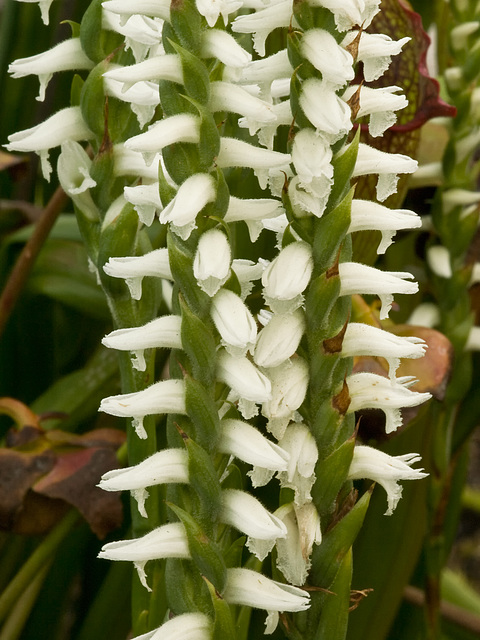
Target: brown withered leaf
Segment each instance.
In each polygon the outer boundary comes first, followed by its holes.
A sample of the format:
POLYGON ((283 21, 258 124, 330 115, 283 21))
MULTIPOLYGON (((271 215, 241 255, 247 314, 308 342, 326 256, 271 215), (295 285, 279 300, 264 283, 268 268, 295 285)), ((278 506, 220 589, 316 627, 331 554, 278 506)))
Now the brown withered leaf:
POLYGON ((27 158, 5 152, 0 150, 0 171, 6 170, 16 166, 27 161, 27 158))
POLYGON ((113 449, 104 447, 87 447, 59 455, 52 469, 32 486, 33 490, 37 493, 52 498, 60 499, 76 507, 88 522, 92 530, 99 538, 103 538, 110 531, 120 526, 122 519, 122 505, 118 494, 104 491, 96 486, 104 473, 119 466, 113 449))
POLYGON ((99 429, 79 435, 58 430, 44 431, 39 424, 39 418, 20 402, 10 398, 1 398, 0 403, 0 412, 12 417, 17 426, 7 433, 5 448, 0 448, 0 529, 33 535, 47 532, 71 506, 77 508, 87 521, 94 533, 101 537, 120 525, 122 518, 122 507, 119 495, 102 491, 96 486, 104 473, 119 466, 114 452, 125 442, 125 434, 115 429, 99 429))
POLYGON ((50 471, 54 465, 56 457, 52 450, 30 453, 2 448, 0 452, 0 530, 16 530, 17 521, 22 518, 25 512, 24 500, 32 484, 42 476, 50 471))

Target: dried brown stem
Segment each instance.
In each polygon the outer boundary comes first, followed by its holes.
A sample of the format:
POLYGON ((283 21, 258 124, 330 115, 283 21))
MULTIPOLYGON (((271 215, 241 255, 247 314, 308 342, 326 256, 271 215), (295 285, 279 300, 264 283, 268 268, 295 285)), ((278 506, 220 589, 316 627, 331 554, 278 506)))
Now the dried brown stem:
POLYGON ((34 263, 58 216, 67 201, 67 196, 61 187, 58 187, 43 211, 30 238, 25 245, 20 254, 11 272, 5 287, 0 297, 0 336, 3 331, 13 309, 19 297, 34 263))

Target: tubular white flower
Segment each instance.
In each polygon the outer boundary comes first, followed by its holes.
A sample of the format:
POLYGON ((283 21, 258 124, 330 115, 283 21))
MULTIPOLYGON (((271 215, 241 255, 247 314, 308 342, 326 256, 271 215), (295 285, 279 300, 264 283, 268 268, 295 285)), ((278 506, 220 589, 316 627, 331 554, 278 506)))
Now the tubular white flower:
POLYGON ((224 233, 218 229, 214 228, 202 234, 198 244, 193 266, 194 275, 201 289, 211 297, 215 295, 220 288, 227 280, 230 274, 231 254, 230 246, 224 233))
POLYGON ((166 80, 183 85, 183 73, 180 59, 177 54, 165 54, 163 55, 154 56, 134 65, 126 66, 121 66, 111 69, 103 74, 103 78, 115 80, 122 83, 124 92, 137 83, 141 81, 153 81, 166 80))
POLYGON ((393 237, 398 230, 420 228, 422 225, 421 217, 412 211, 403 209, 391 209, 372 201, 353 199, 351 210, 351 221, 348 232, 351 233, 363 230, 378 230, 382 233, 382 238, 377 250, 377 254, 383 254, 393 241, 393 237))
POLYGON ((431 394, 415 392, 407 389, 415 380, 410 377, 401 377, 393 381, 385 377, 370 373, 360 372, 349 376, 346 380, 351 400, 348 410, 349 413, 362 409, 380 409, 385 412, 386 421, 385 432, 388 434, 397 430, 401 426, 402 422, 400 408, 405 407, 415 407, 431 398, 431 394))
MULTIPOLYGON (((222 430, 219 445, 220 452, 232 455, 249 464, 265 469, 276 471, 286 470, 289 457, 288 453, 276 444, 266 438, 255 428, 247 423, 234 419, 224 419, 221 424, 222 430)), ((254 482, 254 486, 258 486, 254 482)))
POLYGON ((386 272, 363 264, 345 262, 339 264, 340 286, 340 295, 367 294, 371 294, 378 295, 382 304, 380 312, 380 318, 383 319, 387 318, 393 302, 393 294, 397 293, 406 294, 415 294, 418 290, 418 284, 415 282, 406 282, 406 280, 413 279, 412 273, 404 272, 386 272))
POLYGON ((421 460, 421 456, 415 453, 398 456, 391 456, 379 450, 365 446, 356 445, 354 451, 353 457, 348 476, 350 480, 369 478, 379 483, 387 493, 388 508, 384 515, 391 515, 396 507, 402 495, 402 487, 397 483, 401 480, 418 480, 428 476, 423 469, 412 469, 411 465, 421 460))
POLYGON ((146 415, 172 413, 185 414, 185 386, 183 380, 171 379, 155 383, 141 391, 104 398, 100 404, 99 410, 114 416, 133 418, 132 423, 139 437, 145 439, 147 434, 143 426, 143 420, 146 415))
POLYGON ((238 10, 243 5, 242 0, 196 0, 196 7, 200 14, 204 16, 209 27, 214 27, 220 14, 222 16, 225 26, 228 24, 228 15, 238 10))
POLYGON ((291 423, 287 428, 279 444, 289 455, 288 467, 286 471, 281 471, 277 475, 282 487, 290 488, 295 491, 295 497, 294 501, 297 506, 301 506, 311 501, 311 490, 316 479, 314 471, 316 463, 318 459, 318 450, 313 435, 304 423, 291 423))
POLYGON ((98 485, 102 489, 106 491, 119 491, 128 490, 137 502, 139 512, 144 518, 148 517, 145 507, 145 502, 149 495, 147 488, 151 486, 170 483, 180 483, 184 484, 189 482, 188 465, 188 457, 185 449, 165 449, 155 453, 135 466, 107 471, 102 477, 98 485))
POLYGON ((173 232, 180 236, 184 240, 188 239, 193 229, 196 228, 196 217, 201 210, 210 202, 214 201, 216 196, 215 181, 211 175, 203 173, 199 173, 188 177, 180 186, 175 197, 160 213, 160 222, 164 224, 170 223, 173 232))
POLYGON ((282 27, 288 27, 292 20, 292 5, 291 0, 278 0, 269 6, 250 14, 238 16, 232 24, 232 31, 239 33, 254 33, 253 41, 254 49, 261 57, 265 57, 265 43, 266 39, 271 32, 277 28, 282 27))
POLYGON ((45 25, 49 25, 49 9, 53 1, 54 0, 17 0, 21 2, 32 3, 38 3, 40 9, 41 15, 42 20, 45 25))
POLYGON ((244 68, 241 75, 238 79, 238 82, 249 85, 259 85, 261 89, 269 95, 270 89, 270 85, 276 80, 286 78, 290 78, 293 71, 288 55, 287 49, 283 49, 270 56, 257 60, 253 61, 244 68))
POLYGON ((116 177, 123 176, 133 176, 152 181, 158 181, 159 157, 154 158, 153 162, 147 165, 143 156, 141 153, 125 148, 124 143, 120 143, 114 146, 114 174, 116 177))
POLYGON ((426 258, 427 256, 427 262, 430 268, 435 275, 447 279, 452 278, 453 273, 452 269, 450 252, 447 247, 440 245, 428 247, 426 258))
POLYGON ((136 636, 133 640, 211 640, 212 636, 212 622, 209 617, 202 613, 193 612, 195 613, 186 613, 178 615, 166 622, 156 629, 140 636, 136 636))
POLYGON ((303 585, 306 581, 311 564, 310 558, 314 544, 320 544, 321 540, 320 518, 314 505, 312 501, 298 508, 294 503, 286 504, 276 510, 275 514, 286 526, 288 532, 286 537, 277 540, 276 544, 277 554, 277 566, 283 574, 287 581, 295 585, 303 585))
POLYGON ((354 62, 351 54, 338 44, 334 37, 329 32, 322 29, 310 29, 303 34, 300 45, 300 50, 303 56, 322 74, 322 78, 330 83, 335 90, 353 80, 355 74, 353 68, 354 62))
POLYGON ((342 344, 341 355, 345 357, 358 356, 373 356, 385 358, 389 364, 390 379, 394 379, 401 358, 419 358, 424 356, 427 345, 421 338, 397 336, 389 332, 373 326, 361 323, 349 323, 345 332, 342 344))
POLYGON ((380 0, 311 0, 310 4, 313 6, 320 6, 329 9, 334 15, 335 23, 339 31, 346 31, 355 26, 361 26, 365 28, 369 26, 374 16, 378 13, 379 9, 380 0))
POLYGON ((271 382, 272 388, 271 398, 262 404, 262 414, 268 419, 267 428, 278 440, 282 438, 289 422, 294 418, 297 410, 302 404, 306 394, 309 380, 309 372, 307 362, 301 358, 295 357, 274 368, 268 370, 268 376, 271 382))
POLYGON ((432 328, 440 324, 440 312, 439 308, 436 304, 427 302, 419 305, 413 311, 408 320, 408 324, 422 326, 432 328))
POLYGON ((377 197, 381 202, 397 191, 398 174, 405 173, 412 173, 416 171, 418 165, 417 161, 405 155, 399 154, 392 154, 381 151, 362 143, 359 144, 358 154, 352 177, 373 174, 378 174, 377 191, 377 197))
POLYGON ((69 70, 92 69, 94 64, 86 55, 83 50, 79 38, 72 38, 58 44, 51 49, 36 55, 16 60, 9 65, 8 72, 15 78, 19 78, 31 75, 38 75, 40 83, 40 91, 37 100, 43 101, 45 97, 45 91, 48 84, 54 73, 69 70))
POLYGON ((234 489, 227 489, 222 492, 222 505, 219 518, 223 522, 234 527, 248 536, 247 546, 260 560, 264 559, 278 538, 284 538, 287 534, 287 529, 281 520, 271 513, 254 497, 246 492, 234 489), (257 539, 263 541, 271 541, 271 545, 267 553, 256 554, 255 549, 255 543, 257 539))
MULTIPOLYGON (((274 581, 255 571, 243 568, 229 568, 227 572, 227 584, 223 596, 229 604, 236 604, 249 606, 254 608, 265 609, 270 612, 293 611, 304 611, 310 607, 310 597, 308 593, 300 588, 274 581)), ((274 616, 268 616, 266 634, 272 633, 276 627, 278 620, 278 615, 274 616)))
POLYGON ((124 144, 127 149, 141 152, 147 164, 151 164, 155 156, 165 147, 175 143, 182 142, 198 144, 199 140, 199 117, 185 113, 171 116, 157 122, 149 127, 148 131, 128 139, 124 144))
MULTIPOLYGON (((368 129, 369 133, 372 137, 377 137, 382 135, 385 131, 395 123, 397 118, 395 112, 404 108, 408 105, 408 101, 404 94, 398 95, 398 91, 402 91, 401 87, 393 86, 374 88, 366 86, 360 86, 358 118, 368 115, 370 116, 368 129)), ((350 99, 358 90, 358 85, 352 85, 347 88, 342 97, 346 101, 350 99)))
POLYGON ((61 153, 57 162, 57 173, 59 181, 66 194, 71 198, 74 203, 86 217, 93 221, 99 220, 100 215, 90 193, 89 189, 97 185, 90 175, 91 161, 88 155, 82 147, 77 142, 71 141, 67 141, 61 145, 61 153))
POLYGON ((234 392, 240 398, 256 403, 264 402, 270 398, 271 392, 271 385, 270 380, 255 367, 246 357, 236 358, 227 353, 225 350, 220 350, 217 363, 217 376, 219 380, 229 385, 234 392))
POLYGON ((263 262, 261 258, 257 264, 250 260, 240 259, 234 259, 232 263, 232 269, 240 282, 241 290, 241 297, 243 301, 251 291, 253 287, 253 281, 260 279, 265 268, 264 260, 263 262))
POLYGON ((49 181, 52 168, 48 158, 49 150, 67 141, 90 140, 94 135, 84 122, 80 107, 68 107, 59 111, 40 124, 28 129, 9 135, 9 144, 4 146, 8 151, 36 152, 40 157, 43 175, 49 181))
POLYGON ((160 102, 158 89, 158 85, 147 81, 138 82, 131 87, 125 90, 123 84, 119 81, 108 78, 104 78, 104 85, 106 94, 129 104, 132 110, 137 117, 140 127, 144 127, 152 118, 156 108, 160 102))
POLYGON ((268 219, 277 217, 283 214, 284 210, 281 201, 267 198, 263 199, 255 199, 237 198, 230 195, 228 208, 223 221, 229 223, 239 221, 244 221, 247 225, 252 243, 256 241, 263 227, 262 221, 268 219))
POLYGON ((168 21, 170 20, 170 0, 136 0, 134 5, 130 0, 108 0, 102 3, 102 7, 107 11, 118 14, 124 23, 133 15, 140 14, 151 17, 156 17, 168 21))
POLYGON ((159 191, 159 184, 156 182, 152 184, 143 184, 132 187, 124 186, 124 196, 126 200, 132 204, 137 212, 140 221, 147 226, 151 226, 156 214, 164 208, 160 198, 159 191))
POLYGON ((202 57, 209 58, 216 58, 225 65, 236 69, 240 69, 247 65, 252 59, 252 55, 240 46, 231 34, 219 29, 209 29, 202 32, 201 47, 200 53, 202 57))
POLYGON ((322 135, 309 128, 304 128, 295 135, 292 150, 292 158, 301 188, 314 196, 314 200, 321 202, 311 212, 318 217, 322 214, 328 200, 333 182, 333 176, 332 153, 331 148, 322 135))
POLYGON ((254 361, 258 366, 265 367, 276 367, 286 360, 293 356, 299 344, 306 327, 304 312, 298 309, 292 313, 285 315, 274 315, 267 325, 261 331, 256 342, 254 357, 254 361))
POLYGON ((152 591, 146 580, 145 565, 150 560, 169 558, 177 558, 190 559, 190 555, 186 533, 183 524, 177 522, 164 525, 157 528, 140 538, 127 540, 114 541, 103 546, 98 556, 100 558, 119 561, 133 561, 139 577, 142 584, 148 591, 152 591))
POLYGON ((139 371, 145 371, 146 365, 144 354, 144 349, 157 348, 182 349, 181 332, 181 316, 168 315, 157 318, 142 326, 138 327, 124 328, 112 331, 101 340, 106 347, 124 351, 131 351, 135 357, 132 362, 132 366, 139 371))
POLYGON ((254 169, 259 180, 260 185, 263 190, 266 186, 266 177, 264 176, 265 170, 273 169, 280 170, 287 170, 291 160, 290 154, 278 152, 255 146, 246 142, 232 138, 222 137, 220 143, 220 150, 215 164, 221 168, 234 167, 245 167, 254 169))
POLYGON ((303 292, 309 283, 313 268, 313 260, 311 246, 302 241, 290 243, 283 249, 265 270, 262 276, 262 282, 264 289, 263 294, 266 302, 275 313, 281 313, 292 312, 303 303, 303 292))
POLYGON ((221 288, 215 295, 212 300, 211 315, 215 325, 221 336, 221 343, 231 355, 237 357, 245 355, 247 351, 253 352, 255 345, 257 334, 257 329, 255 321, 250 311, 240 297, 231 291, 221 288))
POLYGON ((352 127, 351 116, 351 109, 335 92, 332 88, 329 82, 315 78, 309 78, 303 83, 299 101, 300 106, 308 119, 316 129, 325 139, 331 145, 346 135, 352 127))
MULTIPOLYGON (((403 47, 411 38, 405 37, 397 41, 392 40, 388 35, 380 34, 372 34, 362 30, 358 47, 357 61, 363 62, 363 74, 366 81, 371 82, 380 78, 390 65, 392 56, 398 55, 403 47)), ((358 31, 352 31, 346 34, 341 46, 347 47, 358 35, 358 31)))
POLYGON ((149 53, 152 49, 156 50, 161 43, 163 22, 158 19, 152 19, 136 13, 125 20, 118 15, 109 11, 105 10, 102 13, 102 29, 117 32, 125 37, 125 49, 131 49, 136 62, 143 60, 149 53))
MULTIPOLYGON (((212 112, 227 111, 245 116, 246 118, 263 124, 276 122, 276 117, 270 105, 266 102, 252 95, 242 87, 233 83, 221 81, 217 81, 210 84, 210 96, 209 107, 212 112)), ((250 134, 253 135, 254 131, 250 130, 250 134)))
POLYGON ((142 293, 142 281, 145 276, 150 276, 172 280, 172 274, 170 268, 167 249, 161 248, 150 252, 142 256, 112 257, 109 260, 103 267, 104 272, 111 277, 122 278, 126 280, 126 283, 129 288, 131 297, 135 300, 140 300, 142 293))

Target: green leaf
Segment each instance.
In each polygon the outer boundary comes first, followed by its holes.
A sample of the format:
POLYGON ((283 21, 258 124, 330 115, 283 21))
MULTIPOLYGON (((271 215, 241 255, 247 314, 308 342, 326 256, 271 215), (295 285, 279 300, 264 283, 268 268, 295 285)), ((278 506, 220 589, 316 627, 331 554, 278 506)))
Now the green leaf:
POLYGON ((346 636, 347 628, 349 617, 350 587, 352 575, 352 551, 350 548, 345 555, 339 569, 336 577, 330 589, 334 593, 328 594, 320 594, 323 601, 318 626, 316 631, 315 640, 344 640, 346 636))

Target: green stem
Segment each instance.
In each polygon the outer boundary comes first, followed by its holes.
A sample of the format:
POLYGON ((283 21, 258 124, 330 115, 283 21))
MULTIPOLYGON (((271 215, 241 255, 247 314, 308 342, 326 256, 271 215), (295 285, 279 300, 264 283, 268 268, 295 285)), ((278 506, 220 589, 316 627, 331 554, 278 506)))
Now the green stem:
POLYGON ((77 511, 71 510, 55 527, 38 546, 13 579, 1 595, 0 600, 0 623, 9 615, 12 608, 18 600, 45 565, 51 558, 61 543, 76 523, 79 517, 77 511))
POLYGON ((51 565, 52 559, 49 559, 46 563, 38 572, 25 589, 23 593, 11 611, 0 633, 0 640, 17 640, 21 634, 39 594, 51 565))

